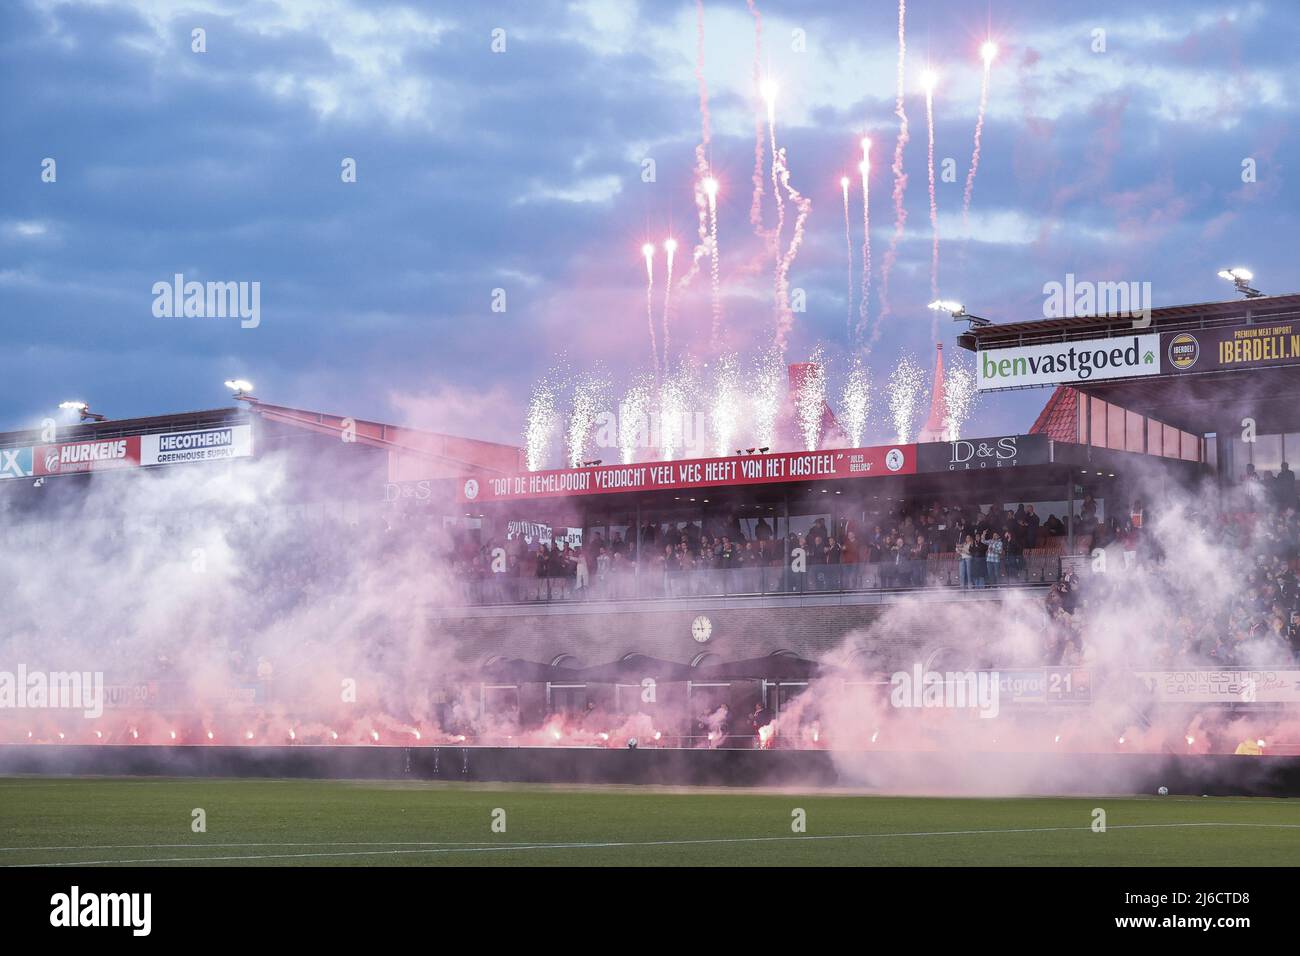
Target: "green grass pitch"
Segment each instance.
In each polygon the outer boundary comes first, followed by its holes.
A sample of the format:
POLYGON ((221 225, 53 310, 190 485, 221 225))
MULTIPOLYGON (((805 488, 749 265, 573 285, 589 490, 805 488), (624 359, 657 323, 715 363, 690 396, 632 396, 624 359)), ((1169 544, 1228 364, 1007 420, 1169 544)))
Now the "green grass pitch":
POLYGON ((1300 802, 1287 800, 1166 797, 967 799, 886 797, 860 794, 607 787, 595 788, 354 781, 101 778, 2 778, 0 782, 0 865, 181 865, 336 866, 495 865, 1045 865, 1092 866, 1294 865, 1300 858, 1300 802), (1105 809, 1107 832, 1093 832, 1093 808, 1105 809), (204 811, 207 832, 192 832, 194 810, 204 811), (806 813, 806 833, 792 831, 796 809, 806 813), (504 811, 505 833, 492 830, 496 810, 504 811))

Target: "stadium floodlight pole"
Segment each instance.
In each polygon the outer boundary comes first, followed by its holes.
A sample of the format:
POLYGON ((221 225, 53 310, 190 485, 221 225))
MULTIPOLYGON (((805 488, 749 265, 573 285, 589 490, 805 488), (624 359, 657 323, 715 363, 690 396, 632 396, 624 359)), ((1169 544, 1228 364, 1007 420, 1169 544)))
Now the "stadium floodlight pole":
POLYGON ((225 386, 234 392, 233 396, 235 400, 253 402, 258 401, 251 394, 253 387, 252 383, 242 379, 231 379, 224 382, 225 386))
POLYGON ((1217 273, 1219 277, 1233 282, 1236 290, 1247 298, 1263 297, 1264 293, 1250 286, 1250 282, 1253 278, 1253 273, 1249 270, 1242 267, 1235 267, 1221 270, 1217 273))
POLYGON ((968 328, 989 326, 993 323, 985 318, 969 313, 961 303, 950 300, 936 300, 928 304, 928 308, 935 311, 948 312, 955 321, 966 320, 969 324, 968 328))
POLYGON ((80 417, 80 421, 84 422, 90 420, 101 422, 106 420, 106 417, 102 414, 91 411, 87 403, 78 401, 66 401, 59 404, 59 408, 72 411, 77 411, 80 417))

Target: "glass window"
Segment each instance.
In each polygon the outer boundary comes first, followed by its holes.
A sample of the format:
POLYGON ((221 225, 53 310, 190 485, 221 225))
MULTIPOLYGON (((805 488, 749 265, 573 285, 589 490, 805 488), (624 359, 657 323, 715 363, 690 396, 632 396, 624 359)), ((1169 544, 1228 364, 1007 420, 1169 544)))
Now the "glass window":
POLYGON ((1111 449, 1118 450, 1125 450, 1127 434, 1127 412, 1122 408, 1112 404, 1107 404, 1107 435, 1106 446, 1111 449))
POLYGON ((1180 434, 1179 430, 1170 425, 1162 425, 1163 435, 1162 448, 1163 446, 1162 455, 1165 457, 1177 458, 1181 457, 1181 447, 1180 434))
POLYGON ((1257 435, 1255 443, 1249 443, 1252 456, 1251 460, 1255 467, 1257 473, 1262 477, 1275 475, 1280 469, 1282 458, 1282 436, 1277 434, 1269 435, 1257 435))
POLYGON ((1091 419, 1090 440, 1091 444, 1098 447, 1104 447, 1106 443, 1107 431, 1107 404, 1104 400, 1094 397, 1089 397, 1091 419))
POLYGON ((1291 470, 1295 471, 1297 462, 1300 462, 1300 432, 1296 433, 1289 433, 1283 436, 1283 456, 1285 461, 1287 461, 1291 470))
POLYGON ((1141 453, 1145 451, 1144 440, 1144 419, 1142 415, 1125 410, 1125 451, 1141 453))

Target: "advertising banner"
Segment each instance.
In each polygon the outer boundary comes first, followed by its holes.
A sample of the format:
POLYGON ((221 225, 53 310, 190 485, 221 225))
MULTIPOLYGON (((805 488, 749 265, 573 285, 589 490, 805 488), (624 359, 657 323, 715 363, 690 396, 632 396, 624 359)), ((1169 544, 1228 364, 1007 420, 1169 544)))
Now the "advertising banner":
POLYGON ((1280 365, 1300 364, 1300 323, 1279 323, 1162 333, 1161 338, 1165 372, 1178 374, 1280 365))
POLYGON ((503 477, 487 476, 465 480, 457 492, 461 502, 527 499, 656 490, 693 490, 721 486, 733 486, 811 480, 830 480, 916 473, 916 445, 897 445, 866 448, 756 455, 529 472, 503 477))
POLYGON ((1026 465, 1046 464, 1050 462, 1050 440, 1045 434, 963 439, 948 442, 918 444, 916 452, 918 472, 988 470, 1026 465))
POLYGON ((135 467, 140 463, 140 437, 135 435, 101 441, 88 441, 64 443, 39 446, 34 451, 34 473, 38 476, 57 475, 135 467))
POLYGON ((999 692, 1003 701, 1014 703, 1044 703, 1078 701, 1088 701, 1091 696, 1091 680, 1089 671, 1081 668, 1057 667, 1041 668, 993 672, 999 674, 999 692))
POLYGON ((1300 703, 1300 670, 1270 669, 1224 670, 1145 671, 1136 672, 1135 676, 1142 680, 1158 701, 1194 703, 1300 703))
POLYGON ((34 455, 32 446, 13 448, 0 448, 0 480, 16 478, 32 477, 34 469, 34 455))
POLYGON ((976 355, 978 390, 992 390, 1027 386, 1064 384, 1155 375, 1161 372, 1161 334, 1152 333, 1072 342, 983 350, 976 355))
POLYGON ((140 437, 140 464, 145 466, 200 461, 226 460, 239 457, 249 457, 252 453, 252 426, 247 424, 145 435, 140 437))

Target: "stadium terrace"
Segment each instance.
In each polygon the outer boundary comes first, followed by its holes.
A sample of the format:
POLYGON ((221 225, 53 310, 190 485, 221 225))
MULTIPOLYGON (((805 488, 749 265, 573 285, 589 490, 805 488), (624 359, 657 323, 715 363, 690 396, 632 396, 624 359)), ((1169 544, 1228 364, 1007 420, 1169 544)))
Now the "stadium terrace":
MULTIPOLYGON (((16 547, 56 546, 83 526, 59 522, 65 508, 129 499, 132 513, 95 515, 129 545, 185 540, 186 527, 209 520, 241 562, 223 601, 237 606, 248 635, 279 633, 320 595, 341 593, 359 579, 419 581, 418 611, 437 665, 400 667, 401 692, 367 710, 322 709, 296 688, 304 674, 293 654, 251 642, 230 651, 228 686, 199 690, 173 659, 105 670, 105 715, 76 724, 0 716, 0 743, 422 746, 456 744, 711 749, 944 748, 944 708, 925 708, 933 725, 888 704, 890 673, 955 673, 998 683, 999 711, 996 749, 1231 753, 1246 743, 1275 754, 1300 744, 1272 732, 1299 704, 1296 493, 1287 460, 1300 454, 1300 368, 1272 346, 1244 364, 1216 343, 1288 334, 1300 297, 1152 310, 1152 359, 1136 377, 1106 369, 1053 385, 1036 420, 1022 433, 529 472, 520 448, 243 398, 237 407, 66 427, 53 443, 34 431, 0 434, 0 506, 16 547), (234 514, 210 500, 183 517, 130 489, 198 483, 213 475, 257 493, 234 514), (1224 581, 1183 591, 1170 524, 1220 547, 1224 581), (1109 661, 1101 607, 1156 611, 1121 664, 1109 661), (1091 719, 1092 707, 1119 679, 1142 690, 1145 730, 1091 719), (990 621, 1021 637, 1016 649, 964 639, 990 621), (837 728, 829 703, 847 693, 871 716, 837 728), (1259 426, 1254 442, 1241 439, 1240 418, 1248 409, 1259 426)), ((1053 320, 973 329, 961 343, 1000 363, 1004 350, 1131 347, 1133 328, 1104 318, 1053 320)), ((379 640, 385 632, 339 633, 325 621, 312 646, 379 640)), ((16 621, 16 632, 49 626, 36 618, 16 621)))

